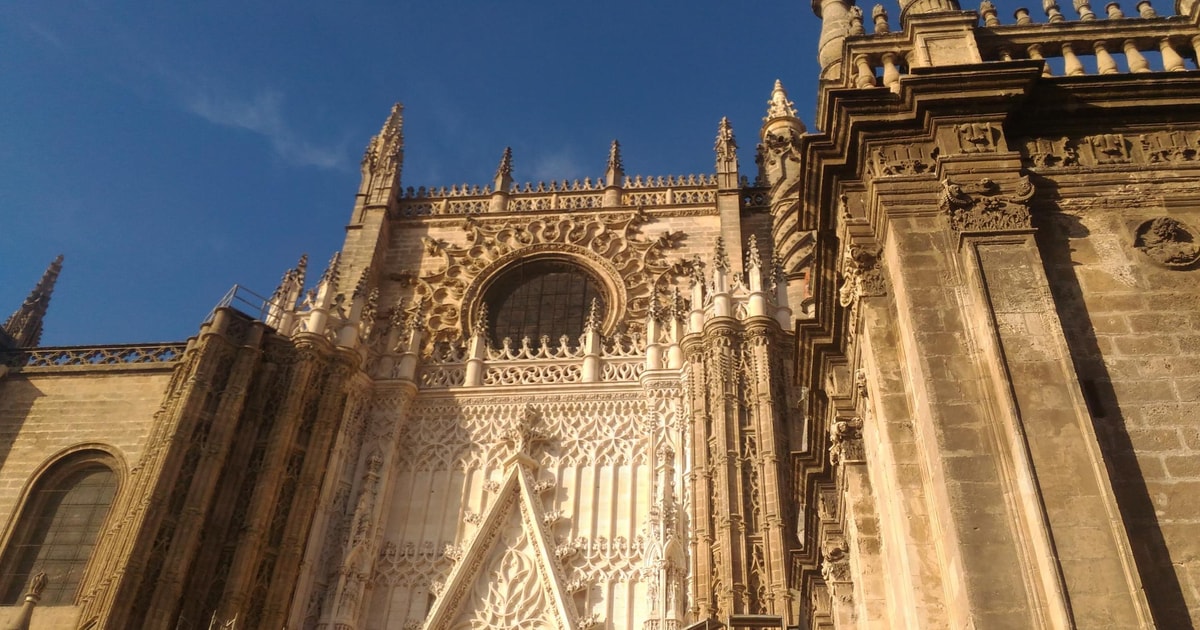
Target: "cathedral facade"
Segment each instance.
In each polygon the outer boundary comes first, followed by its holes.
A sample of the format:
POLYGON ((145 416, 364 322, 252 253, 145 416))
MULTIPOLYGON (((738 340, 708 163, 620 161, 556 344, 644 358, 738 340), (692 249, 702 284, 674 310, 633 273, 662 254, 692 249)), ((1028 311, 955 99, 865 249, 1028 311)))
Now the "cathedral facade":
POLYGON ((403 630, 506 628, 679 630, 697 628, 1188 628, 1200 623, 1200 167, 1200 4, 1182 0, 1164 17, 1143 0, 1132 15, 1075 0, 1073 19, 1051 0, 1038 23, 1023 9, 1006 25, 989 2, 965 12, 952 0, 902 0, 897 21, 879 6, 867 17, 848 0, 820 0, 818 113, 809 130, 777 81, 754 142, 740 145, 727 119, 717 125, 712 174, 627 176, 616 141, 599 180, 517 183, 511 151, 503 151, 493 182, 431 189, 403 182, 403 108, 396 106, 368 147, 343 246, 315 280, 304 257, 268 298, 233 290, 189 341, 173 344, 55 348, 37 345, 61 258, 0 331, 0 620, 6 628, 403 630))

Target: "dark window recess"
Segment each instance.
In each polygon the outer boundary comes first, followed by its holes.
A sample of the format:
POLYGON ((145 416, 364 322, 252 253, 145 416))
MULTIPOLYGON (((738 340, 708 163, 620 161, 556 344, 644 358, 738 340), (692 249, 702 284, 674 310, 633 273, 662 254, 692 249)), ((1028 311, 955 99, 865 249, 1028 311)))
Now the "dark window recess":
POLYGON ((17 605, 24 594, 33 575, 44 571, 48 580, 40 601, 42 606, 71 605, 116 491, 116 479, 112 470, 100 464, 91 464, 55 478, 48 478, 35 492, 19 525, 16 536, 6 555, 2 605, 17 605))
POLYGON ((548 336, 552 345, 557 345, 560 336, 567 335, 573 347, 579 343, 592 300, 598 301, 599 313, 602 317, 606 306, 604 292, 595 278, 578 266, 570 263, 553 260, 536 260, 519 264, 508 270, 487 289, 484 299, 488 307, 488 330, 493 343, 498 344, 507 336, 517 346, 526 335, 536 348, 541 336, 548 336))

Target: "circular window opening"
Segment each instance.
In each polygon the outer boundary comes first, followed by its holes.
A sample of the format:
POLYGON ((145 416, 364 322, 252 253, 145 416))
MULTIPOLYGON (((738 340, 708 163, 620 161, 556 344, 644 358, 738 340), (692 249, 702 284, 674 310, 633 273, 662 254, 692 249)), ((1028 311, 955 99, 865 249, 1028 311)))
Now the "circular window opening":
POLYGON ((483 298, 489 309, 487 326, 490 337, 498 343, 508 337, 518 344, 523 337, 529 337, 536 346, 542 336, 547 336, 554 344, 563 335, 568 336, 570 345, 575 346, 583 332, 591 302, 596 299, 601 317, 606 309, 605 291, 595 277, 578 265, 559 260, 535 260, 520 263, 507 270, 488 287, 483 298))

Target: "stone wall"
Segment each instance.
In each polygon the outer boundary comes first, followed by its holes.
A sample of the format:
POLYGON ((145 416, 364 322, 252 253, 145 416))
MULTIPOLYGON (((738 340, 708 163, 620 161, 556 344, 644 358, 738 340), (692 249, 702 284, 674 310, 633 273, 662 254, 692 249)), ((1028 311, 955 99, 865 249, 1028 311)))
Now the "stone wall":
MULTIPOLYGON (((1141 240, 1148 222, 1167 216, 1188 226, 1200 225, 1200 205, 1164 203, 1162 196, 1183 191, 1180 187, 1110 185, 1101 191, 1067 195, 1040 218, 1039 242, 1075 367, 1096 429, 1156 621, 1165 628, 1200 622, 1200 476, 1200 430, 1196 424, 1200 406, 1200 289, 1195 270, 1166 267, 1141 240)), ((1195 248, 1195 244, 1180 243, 1181 249, 1195 248)))

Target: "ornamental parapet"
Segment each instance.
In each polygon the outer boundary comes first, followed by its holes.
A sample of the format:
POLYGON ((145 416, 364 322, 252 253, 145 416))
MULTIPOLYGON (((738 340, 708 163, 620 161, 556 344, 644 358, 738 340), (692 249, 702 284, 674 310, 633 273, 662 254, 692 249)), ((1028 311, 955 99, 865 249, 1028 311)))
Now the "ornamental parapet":
MULTIPOLYGON (((480 386, 491 386, 563 384, 598 382, 637 382, 645 369, 646 342, 640 336, 618 334, 602 338, 597 354, 589 354, 584 344, 573 345, 566 336, 554 342, 547 336, 535 342, 527 337, 516 343, 507 337, 497 348, 489 344, 480 362, 480 386), (594 377, 588 375, 584 365, 598 357, 599 368, 594 377)), ((421 389, 437 389, 468 386, 469 347, 465 344, 442 342, 433 345, 429 354, 423 359, 418 378, 421 389)))
POLYGON ((37 372, 65 370, 119 369, 142 368, 170 368, 182 357, 186 348, 186 341, 176 343, 96 346, 47 347, 0 352, 0 365, 26 372, 37 372))
MULTIPOLYGON (((1086 1, 1075 1, 1074 8, 1080 19, 1068 20, 1056 2, 1048 0, 1042 3, 1047 22, 1035 22, 1026 8, 1015 11, 1015 24, 1002 24, 994 4, 985 0, 977 12, 962 12, 963 17, 977 17, 970 38, 952 51, 937 52, 920 33, 921 25, 911 23, 906 30, 894 32, 887 26, 887 13, 876 7, 873 32, 867 34, 862 13, 854 7, 843 51, 841 87, 858 89, 884 87, 898 93, 900 80, 913 67, 980 62, 1002 62, 1025 59, 1045 60, 1043 76, 1074 76, 1194 70, 1184 59, 1195 59, 1195 49, 1200 46, 1200 30, 1189 16, 1158 16, 1148 0, 1137 3, 1135 15, 1126 16, 1117 2, 1108 3, 1098 14, 1086 1), (917 46, 917 40, 925 41, 925 46, 917 46)), ((938 25, 939 35, 952 30, 945 25, 938 25)))
MULTIPOLYGON (((482 214, 488 212, 541 212, 559 210, 591 210, 614 206, 606 202, 607 186, 603 178, 579 180, 513 184, 509 188, 497 191, 490 185, 453 185, 449 187, 409 187, 400 194, 397 203, 399 217, 407 218, 450 215, 482 214), (496 207, 493 198, 499 193, 505 198, 502 208, 496 207)), ((715 204, 718 184, 716 174, 623 177, 617 206, 683 206, 715 204)))

